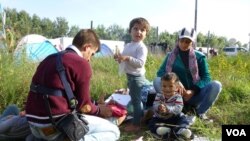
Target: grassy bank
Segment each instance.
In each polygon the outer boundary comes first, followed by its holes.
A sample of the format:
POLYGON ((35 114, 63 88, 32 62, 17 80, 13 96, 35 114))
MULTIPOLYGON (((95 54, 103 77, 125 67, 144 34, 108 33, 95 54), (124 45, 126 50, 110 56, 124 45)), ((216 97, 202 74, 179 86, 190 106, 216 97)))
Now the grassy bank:
MULTIPOLYGON (((250 55, 241 55, 234 57, 218 56, 208 60, 213 80, 218 80, 223 84, 223 89, 217 101, 207 114, 215 120, 212 124, 207 124, 199 120, 193 125, 192 129, 196 134, 200 134, 208 137, 212 139, 220 139, 221 135, 221 125, 226 124, 250 124, 250 108, 247 103, 250 103, 250 72, 249 74, 250 66, 250 55)), ((33 74, 36 68, 37 64, 30 63, 24 60, 18 61, 19 62, 13 61, 13 58, 4 53, 0 53, 0 95, 1 99, 0 104, 0 111, 2 111, 7 105, 15 103, 21 108, 23 108, 23 103, 25 100, 29 89, 29 85, 33 74)), ((124 75, 120 76, 118 74, 118 64, 111 58, 93 58, 91 64, 93 68, 93 76, 91 82, 91 96, 96 99, 100 94, 104 93, 111 94, 116 89, 126 87, 126 78, 124 75)), ((155 78, 156 72, 164 58, 162 55, 153 55, 149 54, 146 66, 147 71, 146 76, 151 82, 155 78)), ((121 140, 127 141, 132 139, 136 135, 132 134, 127 134, 122 132, 121 140)), ((145 141, 151 141, 154 139, 144 132, 142 132, 145 141)))

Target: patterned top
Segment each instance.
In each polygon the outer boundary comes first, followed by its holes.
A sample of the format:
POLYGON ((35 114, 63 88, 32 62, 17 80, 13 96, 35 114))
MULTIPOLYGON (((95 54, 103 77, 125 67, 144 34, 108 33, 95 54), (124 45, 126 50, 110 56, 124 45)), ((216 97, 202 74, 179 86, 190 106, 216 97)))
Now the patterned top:
POLYGON ((181 114, 181 112, 183 108, 183 99, 181 95, 177 93, 168 99, 166 99, 162 94, 159 100, 154 102, 154 106, 153 107, 154 111, 154 115, 155 117, 164 118, 166 119, 171 117, 177 115, 181 114), (158 109, 159 105, 160 105, 163 104, 168 112, 164 114, 159 112, 158 109))

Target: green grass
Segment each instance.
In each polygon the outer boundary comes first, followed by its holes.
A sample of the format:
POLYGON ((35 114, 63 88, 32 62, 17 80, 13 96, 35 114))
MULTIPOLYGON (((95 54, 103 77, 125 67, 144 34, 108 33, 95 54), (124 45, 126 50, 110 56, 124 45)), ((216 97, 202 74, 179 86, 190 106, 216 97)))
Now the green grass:
MULTIPOLYGON (((250 124, 250 72, 249 74, 250 66, 250 55, 242 55, 231 57, 220 55, 209 60, 210 71, 213 79, 218 80, 222 83, 223 87, 221 94, 215 104, 207 114, 214 119, 214 122, 208 124, 199 120, 192 126, 192 130, 197 134, 208 137, 212 140, 219 139, 221 138, 221 125, 226 124, 250 124)), ((1 52, 0 57, 0 112, 9 104, 17 104, 22 110, 23 106, 23 102, 25 102, 29 88, 29 85, 33 74, 36 68, 37 64, 29 63, 23 59, 18 62, 12 60, 14 60, 11 56, 1 52)), ((119 76, 118 73, 118 64, 111 58, 93 58, 91 64, 93 68, 93 74, 91 82, 91 96, 96 100, 100 94, 104 93, 111 94, 115 89, 124 88, 126 87, 126 79, 125 75, 119 76)), ((146 65, 146 77, 151 81, 155 78, 157 70, 160 66, 164 56, 160 55, 155 55, 149 54, 146 65)), ((144 135, 144 141, 153 141, 153 138, 145 132, 147 129, 142 132, 137 134, 134 133, 130 134, 122 132, 120 141, 132 140, 139 135, 144 135)))
POLYGON ((1 111, 7 106, 14 103, 23 108, 23 102, 25 102, 27 94, 29 89, 30 81, 31 79, 37 64, 30 63, 24 60, 20 60, 19 62, 13 59, 13 57, 9 55, 4 52, 1 52, 0 57, 0 95, 1 99, 0 104, 0 109, 1 111))

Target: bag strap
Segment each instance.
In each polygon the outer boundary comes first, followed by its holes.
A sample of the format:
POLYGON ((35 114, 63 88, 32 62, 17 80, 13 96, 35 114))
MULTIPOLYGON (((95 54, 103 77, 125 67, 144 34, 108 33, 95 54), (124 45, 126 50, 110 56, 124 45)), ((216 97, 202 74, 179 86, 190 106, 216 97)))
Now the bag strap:
POLYGON ((48 114, 49 112, 49 117, 51 121, 52 125, 54 125, 56 128, 56 124, 54 119, 53 119, 51 110, 48 98, 49 95, 45 94, 47 95, 43 95, 43 99, 45 100, 45 104, 48 114))
POLYGON ((73 94, 72 90, 68 81, 67 80, 64 65, 63 67, 61 56, 67 51, 61 51, 63 52, 59 52, 57 55, 56 62, 56 68, 60 76, 60 78, 62 82, 67 96, 68 102, 70 106, 71 109, 75 109, 77 104, 77 101, 73 94))
MULTIPOLYGON (((77 101, 74 96, 71 88, 70 85, 67 80, 64 65, 63 67, 61 56, 67 51, 63 51, 58 53, 57 52, 56 64, 56 68, 60 76, 60 78, 63 84, 65 90, 66 96, 67 94, 67 99, 71 109, 72 109, 72 113, 74 113, 76 108, 77 101)), ((44 96, 46 108, 49 114, 49 117, 52 123, 52 126, 53 124, 56 128, 56 124, 52 116, 52 114, 48 98, 48 96, 50 95, 46 94, 44 96)))

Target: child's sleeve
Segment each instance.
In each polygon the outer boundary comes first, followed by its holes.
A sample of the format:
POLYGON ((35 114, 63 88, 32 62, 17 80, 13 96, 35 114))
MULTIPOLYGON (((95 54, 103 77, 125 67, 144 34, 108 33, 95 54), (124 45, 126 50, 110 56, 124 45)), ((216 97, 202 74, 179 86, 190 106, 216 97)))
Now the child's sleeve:
POLYGON ((167 110, 168 108, 169 113, 171 113, 175 115, 180 114, 182 112, 183 106, 183 100, 181 96, 182 95, 177 94, 172 98, 171 99, 173 100, 171 105, 167 105, 167 110))

